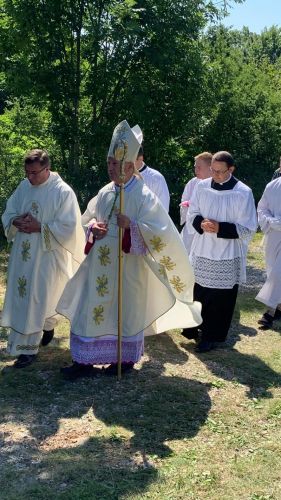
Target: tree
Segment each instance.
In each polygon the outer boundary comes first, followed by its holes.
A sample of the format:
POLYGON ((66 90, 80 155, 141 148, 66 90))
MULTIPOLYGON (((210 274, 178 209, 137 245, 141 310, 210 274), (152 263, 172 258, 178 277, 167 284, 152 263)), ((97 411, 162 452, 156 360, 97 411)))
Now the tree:
POLYGON ((194 138, 201 121, 204 101, 201 94, 206 91, 205 64, 201 35, 206 23, 222 14, 227 2, 188 0, 173 2, 169 0, 67 0, 60 2, 53 0, 1 0, 1 26, 0 49, 7 54, 2 69, 5 76, 5 86, 11 98, 28 98, 31 103, 50 112, 52 119, 52 132, 59 147, 56 163, 61 165, 61 171, 79 192, 81 202, 86 199, 105 181, 104 161, 113 126, 126 116, 132 124, 138 121, 145 131, 145 147, 153 163, 159 166, 171 181, 184 175, 182 162, 186 154, 193 155, 194 138))

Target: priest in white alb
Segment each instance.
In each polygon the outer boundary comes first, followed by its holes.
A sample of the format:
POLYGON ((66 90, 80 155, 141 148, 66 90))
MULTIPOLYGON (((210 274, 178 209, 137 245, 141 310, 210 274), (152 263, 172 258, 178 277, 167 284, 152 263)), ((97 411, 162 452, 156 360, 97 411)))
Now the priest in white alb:
POLYGON ((46 151, 36 148, 26 155, 24 163, 26 179, 22 181, 9 199, 2 220, 7 240, 13 243, 9 261, 7 287, 0 326, 10 328, 10 332, 7 350, 10 355, 17 357, 13 367, 22 368, 29 365, 35 360, 40 344, 46 345, 52 340, 56 323, 56 306, 66 283, 76 270, 84 257, 83 252, 84 233, 81 223, 81 216, 77 200, 73 191, 61 178, 57 173, 50 171, 50 161, 46 151))
POLYGON ((265 254, 267 279, 255 299, 267 305, 267 310, 258 322, 262 329, 268 329, 272 327, 274 320, 281 319, 281 202, 281 177, 278 177, 267 185, 258 206, 258 218, 259 224, 265 236, 265 254))
POLYGON ((65 378, 74 380, 79 377, 95 375, 98 368, 92 365, 109 365, 106 369, 107 373, 117 373, 118 291, 118 237, 119 227, 123 228, 123 314, 122 337, 122 372, 129 370, 141 359, 144 347, 144 330, 153 323, 153 332, 158 333, 174 328, 193 327, 201 323, 201 304, 193 302, 193 292, 194 276, 185 249, 178 232, 163 206, 138 175, 134 164, 140 145, 140 139, 124 120, 115 128, 108 154, 108 172, 111 182, 99 191, 96 200, 92 223, 89 229, 94 239, 94 243, 87 256, 76 274, 68 283, 57 307, 58 312, 69 318, 71 325, 70 343, 73 365, 61 369, 65 378), (124 210, 122 214, 118 211, 121 178, 120 173, 120 159, 124 152, 124 210))

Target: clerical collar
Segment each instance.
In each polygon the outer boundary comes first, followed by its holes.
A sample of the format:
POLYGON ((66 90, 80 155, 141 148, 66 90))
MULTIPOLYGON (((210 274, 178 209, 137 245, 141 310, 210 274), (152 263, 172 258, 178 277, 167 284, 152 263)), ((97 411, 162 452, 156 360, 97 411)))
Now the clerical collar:
POLYGON ((230 180, 232 176, 231 172, 229 175, 229 178, 226 180, 218 184, 222 185, 230 181, 230 180))
POLYGON ((141 168, 139 170, 140 173, 144 171, 147 167, 147 166, 143 161, 143 164, 141 168))
POLYGON ((221 191, 226 190, 230 190, 234 188, 238 181, 233 175, 230 175, 230 178, 222 183, 218 183, 216 182, 212 179, 211 183, 211 187, 216 190, 221 191))

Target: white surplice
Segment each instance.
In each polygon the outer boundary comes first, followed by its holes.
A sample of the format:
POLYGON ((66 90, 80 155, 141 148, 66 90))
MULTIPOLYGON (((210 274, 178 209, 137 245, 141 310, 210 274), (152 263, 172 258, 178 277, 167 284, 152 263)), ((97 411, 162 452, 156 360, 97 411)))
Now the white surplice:
POLYGON ((187 218, 188 218, 189 229, 194 235, 190 253, 190 258, 194 269, 196 282, 203 287, 220 289, 227 288, 231 289, 235 285, 246 281, 246 255, 249 242, 256 230, 257 224, 255 205, 251 189, 239 180, 231 190, 216 190, 211 187, 212 177, 199 182, 192 196, 187 218), (218 238, 216 233, 207 233, 200 234, 192 227, 192 222, 197 215, 220 222, 234 223, 239 237, 234 239, 224 238, 218 238))
MULTIPOLYGON (((187 220, 187 216, 189 208, 188 206, 180 206, 180 224, 184 226, 180 234, 181 234, 182 239, 189 255, 194 235, 194 232, 189 232, 189 226, 186 222, 187 220)), ((186 202, 190 203, 191 198, 194 190, 200 181, 196 176, 187 183, 182 194, 181 203, 186 202)))
MULTIPOLYGON (((77 200, 73 191, 61 178, 57 173, 51 172, 49 178, 42 184, 34 186, 26 179, 21 182, 8 201, 6 209, 2 217, 3 224, 8 241, 13 241, 9 262, 7 287, 1 321, 1 326, 8 327, 22 338, 41 334, 46 319, 56 315, 56 306, 66 283, 76 270, 83 259, 84 233, 81 223, 81 216, 77 200), (14 218, 25 213, 31 213, 41 224, 41 232, 28 234, 17 230, 12 223, 14 218)), ((27 355, 37 349, 28 349, 28 345, 34 348, 34 339, 30 342, 18 340, 17 354, 21 353, 20 344, 25 345, 23 350, 27 355)), ((16 354, 11 347, 10 352, 16 354)))
POLYGON ((163 175, 158 171, 152 168, 145 164, 139 169, 139 172, 142 177, 144 182, 155 195, 156 195, 163 205, 167 212, 169 212, 170 196, 167 184, 165 179, 163 175))
POLYGON ((281 179, 280 177, 267 184, 267 185, 258 206, 258 218, 259 224, 265 236, 265 255, 267 279, 256 298, 260 302, 275 310, 277 306, 281 303, 281 201, 281 179))
MULTIPOLYGON (((133 178, 124 193, 124 214, 128 216, 141 236, 147 249, 147 255, 123 254, 123 337, 127 338, 138 334, 155 321, 154 332, 159 333, 174 328, 195 326, 201 323, 201 304, 193 302, 193 293, 194 275, 185 249, 178 232, 163 206, 141 179, 133 178)), ((76 274, 67 284, 57 308, 58 312, 70 319, 72 334, 83 337, 99 338, 117 334, 118 316, 118 292, 117 288, 118 278, 118 227, 114 213, 109 222, 107 235, 102 240, 97 240, 76 274)), ((97 221, 107 221, 114 202, 117 187, 111 182, 100 191, 97 196, 94 215, 97 221)), ((119 194, 116 201, 118 206, 119 194)))

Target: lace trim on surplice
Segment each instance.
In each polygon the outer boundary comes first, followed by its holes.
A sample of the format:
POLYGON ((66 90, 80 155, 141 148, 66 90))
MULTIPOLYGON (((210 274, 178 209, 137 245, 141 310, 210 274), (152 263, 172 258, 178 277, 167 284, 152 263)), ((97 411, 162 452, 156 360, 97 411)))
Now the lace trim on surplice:
POLYGON ((192 265, 194 270, 196 283, 204 287, 222 289, 226 288, 227 289, 233 288, 234 285, 242 282, 242 275, 243 277, 241 258, 237 257, 233 259, 217 260, 219 261, 213 260, 203 257, 192 255, 192 265))

